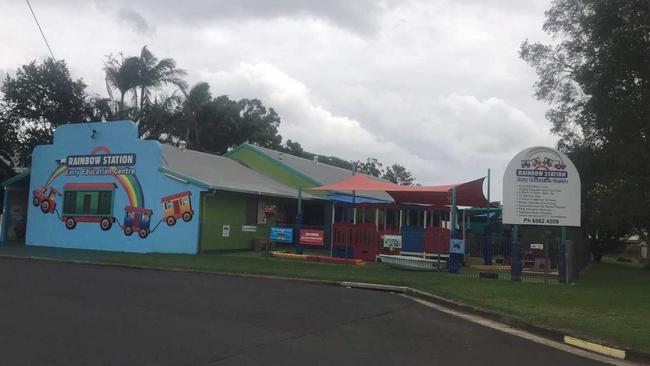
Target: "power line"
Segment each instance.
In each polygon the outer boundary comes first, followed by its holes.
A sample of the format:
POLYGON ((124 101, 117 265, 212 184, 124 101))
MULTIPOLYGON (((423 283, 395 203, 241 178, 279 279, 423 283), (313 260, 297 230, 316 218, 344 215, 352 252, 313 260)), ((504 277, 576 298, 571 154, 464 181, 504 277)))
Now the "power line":
POLYGON ((48 42, 39 22, 38 22, 37 18, 29 1, 30 0, 26 0, 26 2, 35 21, 41 34, 44 41, 49 51, 52 58, 52 59, 56 60, 56 59, 48 42))

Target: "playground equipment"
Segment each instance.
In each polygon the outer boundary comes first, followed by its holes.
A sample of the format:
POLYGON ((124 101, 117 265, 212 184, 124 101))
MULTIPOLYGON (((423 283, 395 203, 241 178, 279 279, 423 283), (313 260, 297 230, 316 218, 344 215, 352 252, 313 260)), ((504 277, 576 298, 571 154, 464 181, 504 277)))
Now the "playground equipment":
POLYGON ((182 218, 183 221, 188 222, 192 219, 194 213, 192 209, 190 197, 192 192, 186 191, 167 196, 161 198, 161 202, 164 210, 163 215, 165 221, 168 226, 174 226, 177 220, 182 218))
POLYGON ((52 187, 42 186, 33 191, 34 196, 32 202, 33 206, 38 207, 40 204, 40 210, 44 213, 53 213, 56 207, 55 197, 61 194, 55 189, 52 187))
POLYGON ((150 228, 151 218, 153 212, 151 209, 128 206, 124 207, 125 213, 124 222, 122 226, 123 231, 126 236, 131 236, 134 232, 138 232, 139 237, 143 239, 147 237, 151 232, 150 228))
POLYGON ((63 210, 61 218, 67 229, 71 230, 75 228, 78 222, 99 223, 100 228, 104 231, 109 231, 116 219, 113 216, 113 206, 114 192, 117 187, 115 183, 66 183, 63 187, 64 194, 63 205, 63 210))

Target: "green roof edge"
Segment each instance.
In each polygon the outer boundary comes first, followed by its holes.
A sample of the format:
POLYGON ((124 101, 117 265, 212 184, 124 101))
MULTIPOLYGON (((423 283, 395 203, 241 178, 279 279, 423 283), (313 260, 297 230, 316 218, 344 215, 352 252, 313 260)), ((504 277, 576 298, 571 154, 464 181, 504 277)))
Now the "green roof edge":
POLYGON ((31 173, 31 168, 27 168, 25 171, 1 182, 0 185, 1 187, 5 187, 14 183, 30 175, 31 173))
POLYGON ((207 184, 206 183, 178 172, 168 168, 164 167, 159 167, 159 171, 165 174, 168 174, 177 178, 188 181, 188 183, 194 184, 195 185, 201 188, 208 189, 212 188, 207 184))

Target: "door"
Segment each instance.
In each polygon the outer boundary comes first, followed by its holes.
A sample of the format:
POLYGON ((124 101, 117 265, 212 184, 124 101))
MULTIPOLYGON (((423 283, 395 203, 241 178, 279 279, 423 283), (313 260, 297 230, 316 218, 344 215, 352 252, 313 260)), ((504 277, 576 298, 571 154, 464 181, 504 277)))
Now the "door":
POLYGON ((178 200, 174 200, 173 202, 174 210, 174 214, 175 216, 179 216, 180 214, 180 205, 178 200))

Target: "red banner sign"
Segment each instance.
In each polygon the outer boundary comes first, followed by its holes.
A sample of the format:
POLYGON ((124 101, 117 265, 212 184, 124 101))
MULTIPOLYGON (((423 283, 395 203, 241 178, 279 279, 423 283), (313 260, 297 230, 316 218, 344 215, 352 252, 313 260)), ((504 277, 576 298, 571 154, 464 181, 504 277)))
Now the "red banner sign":
POLYGON ((324 241, 324 230, 320 230, 300 229, 300 243, 304 245, 323 245, 324 241))

